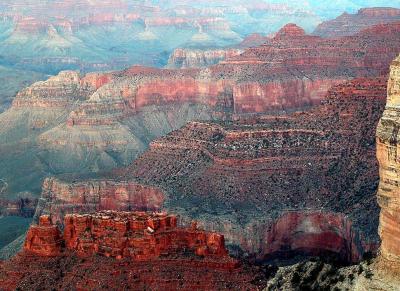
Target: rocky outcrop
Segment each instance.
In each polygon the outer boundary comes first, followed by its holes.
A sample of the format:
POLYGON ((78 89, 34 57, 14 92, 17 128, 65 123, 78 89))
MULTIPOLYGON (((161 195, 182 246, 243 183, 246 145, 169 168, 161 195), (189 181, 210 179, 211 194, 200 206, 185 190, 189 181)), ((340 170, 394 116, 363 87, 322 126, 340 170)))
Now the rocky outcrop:
POLYGON ((262 112, 268 110, 283 110, 300 106, 315 105, 319 103, 331 86, 358 76, 367 76, 378 75, 388 72, 388 65, 397 53, 396 43, 398 38, 399 22, 375 27, 352 37, 346 37, 338 39, 325 39, 315 36, 305 35, 302 29, 292 24, 285 26, 271 41, 264 45, 246 50, 243 54, 223 62, 210 69, 217 75, 222 75, 226 78, 235 77, 238 84, 234 89, 235 113, 241 113, 262 112), (384 56, 384 67, 375 60, 384 56), (381 42, 386 46, 376 45, 381 42), (252 74, 247 74, 248 70, 252 74))
POLYGON ((169 209, 180 209, 185 204, 186 215, 202 217, 201 221, 213 220, 214 215, 209 206, 223 213, 238 213, 229 219, 220 217, 221 221, 218 230, 225 234, 227 238, 242 246, 250 252, 260 252, 259 236, 280 216, 288 210, 324 209, 347 215, 356 229, 362 229, 368 239, 360 239, 359 249, 366 251, 373 249, 377 241, 376 229, 377 225, 377 214, 374 196, 378 178, 374 152, 374 128, 382 111, 385 95, 385 79, 377 81, 364 79, 337 86, 331 90, 326 105, 307 113, 291 115, 279 118, 271 118, 227 124, 191 123, 186 127, 152 143, 149 150, 134 163, 126 175, 154 184, 162 185, 171 194, 166 204, 169 209), (344 173, 355 170, 358 177, 351 181, 346 178, 344 173), (365 164, 366 172, 357 170, 359 164, 365 164), (365 223, 367 218, 375 217, 375 223, 365 223), (352 207, 348 208, 353 202, 359 210, 354 211, 352 207), (210 205, 204 201, 214 201, 210 205), (145 166, 157 164, 157 167, 145 166), (246 208, 246 214, 241 211, 246 208), (238 236, 236 232, 243 233, 238 236), (340 193, 346 193, 346 197, 340 193))
POLYGON ((364 252, 375 251, 368 246, 361 245, 363 242, 358 241, 358 233, 355 231, 351 222, 345 215, 332 213, 316 212, 298 211, 296 212, 288 212, 276 220, 267 233, 265 237, 265 248, 263 252, 266 256, 266 260, 284 258, 297 253, 301 253, 316 256, 335 257, 338 262, 359 262, 363 257, 364 252))
MULTIPOLYGON (((169 254, 178 252, 184 248, 199 256, 221 258, 221 260, 228 258, 224 243, 224 237, 215 233, 208 233, 197 230, 194 224, 192 229, 183 229, 177 228, 177 220, 176 216, 169 216, 165 214, 125 213, 104 212, 93 215, 66 215, 64 225, 64 236, 66 247, 76 251, 81 256, 91 256, 98 254, 119 259, 126 257, 141 261, 148 261, 159 257, 163 254, 169 254)), ((237 263, 232 260, 231 264, 221 265, 222 268, 234 268, 237 263)))
POLYGON ((363 30, 374 25, 400 21, 400 9, 392 8, 363 8, 358 11, 358 13, 354 14, 343 13, 342 15, 333 20, 326 21, 318 25, 313 34, 323 37, 340 37, 354 35, 363 30))
POLYGON ((42 216, 39 220, 39 224, 31 226, 28 232, 25 240, 24 249, 25 252, 38 256, 45 257, 50 257, 57 256, 61 254, 62 242, 62 238, 61 233, 57 226, 51 224, 51 220, 49 216, 42 216))
POLYGON ((400 227, 399 213, 400 209, 399 204, 399 191, 397 173, 399 168, 397 155, 398 143, 398 109, 400 93, 400 60, 398 57, 392 64, 388 87, 388 97, 386 107, 377 130, 377 157, 379 162, 380 176, 380 182, 378 190, 378 202, 381 208, 380 219, 379 232, 382 242, 380 250, 381 265, 377 269, 377 274, 383 276, 379 271, 382 270, 382 264, 387 276, 391 274, 398 278, 392 282, 397 282, 397 287, 399 282, 400 251, 399 244, 400 238, 399 225, 400 227))
POLYGON ((223 236, 216 233, 210 233, 197 229, 196 222, 189 228, 177 227, 177 216, 160 213, 128 212, 112 212, 108 211, 87 215, 70 215, 65 218, 64 236, 60 236, 57 226, 51 225, 49 216, 41 216, 39 225, 31 227, 25 244, 24 251, 11 260, 0 265, 0 288, 7 290, 19 288, 24 290, 40 288, 71 289, 107 289, 125 286, 130 289, 135 289, 192 290, 219 290, 233 288, 237 290, 257 290, 265 283, 260 279, 261 272, 255 268, 243 267, 240 262, 229 257, 225 248, 223 236))

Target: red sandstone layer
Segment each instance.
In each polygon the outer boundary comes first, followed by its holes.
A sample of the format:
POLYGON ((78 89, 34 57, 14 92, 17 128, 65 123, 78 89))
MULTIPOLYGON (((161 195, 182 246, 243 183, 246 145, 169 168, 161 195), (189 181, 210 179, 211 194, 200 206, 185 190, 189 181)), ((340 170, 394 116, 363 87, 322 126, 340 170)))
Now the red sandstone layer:
POLYGON ((39 225, 32 225, 28 233, 23 252, 16 256, 11 261, 0 264, 0 288, 4 290, 21 289, 25 290, 41 288, 92 290, 93 289, 107 290, 124 287, 134 290, 150 289, 155 290, 220 290, 228 288, 238 290, 257 290, 262 281, 253 281, 258 273, 256 269, 243 268, 237 261, 229 257, 225 248, 223 236, 198 230, 194 222, 191 228, 177 228, 177 218, 173 215, 107 211, 89 215, 70 215, 65 218, 64 236, 60 235, 58 228, 51 224, 50 216, 42 216, 39 221, 39 225), (49 267, 53 269, 50 273, 49 267))

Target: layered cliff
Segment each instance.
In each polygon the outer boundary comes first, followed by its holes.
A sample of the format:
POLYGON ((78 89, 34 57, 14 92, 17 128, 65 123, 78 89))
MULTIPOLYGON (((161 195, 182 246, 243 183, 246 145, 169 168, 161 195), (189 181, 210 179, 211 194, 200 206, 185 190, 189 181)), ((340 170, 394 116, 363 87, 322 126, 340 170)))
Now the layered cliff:
POLYGON ((246 50, 243 54, 223 62, 211 68, 213 72, 226 78, 235 76, 237 83, 234 89, 235 113, 241 113, 262 112, 268 110, 285 110, 295 107, 319 104, 331 86, 355 77, 377 76, 388 71, 388 66, 397 53, 396 44, 398 40, 399 23, 377 26, 372 29, 361 32, 353 37, 346 37, 338 39, 325 39, 314 36, 306 35, 302 29, 292 24, 285 26, 271 41, 264 45, 246 50), (383 58, 382 64, 377 60, 383 58))
POLYGON ((82 76, 74 71, 64 71, 56 76, 51 77, 47 80, 38 82, 20 91, 14 99, 12 107, 0 115, 0 121, 2 125, 0 129, 0 152, 2 157, 0 161, 0 177, 7 185, 3 192, 4 198, 9 201, 19 197, 19 193, 30 192, 34 193, 41 187, 43 174, 49 172, 38 154, 37 145, 37 136, 67 121, 68 115, 71 111, 103 85, 109 81, 111 74, 99 74, 95 73, 82 76))
MULTIPOLYGON (((186 222, 195 219, 205 228, 223 233, 230 245, 235 245, 261 259, 267 259, 283 253, 332 254, 346 262, 360 261, 364 253, 376 251, 378 239, 376 234, 378 213, 374 197, 378 179, 377 167, 375 156, 374 128, 383 109, 386 91, 386 78, 371 79, 357 79, 332 88, 324 104, 308 112, 300 112, 288 115, 243 118, 235 122, 192 122, 181 129, 151 143, 150 149, 125 170, 116 170, 114 177, 118 183, 89 181, 67 183, 55 180, 51 192, 44 188, 41 210, 60 218, 65 208, 64 200, 86 197, 93 185, 104 185, 102 200, 114 199, 117 193, 113 185, 126 188, 129 197, 138 195, 125 187, 131 183, 159 186, 163 195, 162 208, 179 213, 186 222), (356 173, 350 178, 346 173, 356 173)), ((78 202, 79 207, 72 207, 69 211, 82 212, 96 200, 89 203, 78 202)), ((138 205, 126 201, 133 208, 138 205)), ((97 201, 96 207, 101 207, 101 201, 97 201)))
POLYGON ((400 20, 400 9, 392 8, 385 8, 365 8, 361 9, 355 14, 344 13, 340 16, 333 20, 326 21, 318 25, 313 34, 324 37, 340 37, 354 35, 359 32, 365 29, 374 25, 395 22, 400 20))
POLYGON ((368 286, 372 286, 378 290, 395 290, 398 288, 400 281, 399 277, 400 255, 399 243, 400 239, 399 224, 400 226, 399 213, 399 194, 397 173, 399 168, 397 155, 398 143, 398 117, 400 75, 400 59, 398 58, 392 63, 390 76, 388 84, 388 95, 385 110, 377 128, 377 156, 379 163, 380 182, 377 195, 379 205, 381 209, 379 225, 379 234, 382 241, 380 249, 380 255, 376 263, 375 270, 375 278, 371 280, 364 280, 360 290, 365 290, 368 286))
POLYGON ((239 290, 258 290, 263 284, 262 280, 254 280, 262 274, 255 268, 242 267, 238 261, 229 257, 225 248, 223 236, 199 230, 194 222, 191 228, 177 227, 177 219, 174 215, 107 211, 88 215, 69 215, 65 219, 63 236, 56 226, 52 225, 50 216, 42 216, 38 225, 31 226, 26 239, 24 251, 10 261, 0 264, 0 288, 7 290, 18 288, 24 290, 40 288, 71 289, 89 290, 94 289, 118 289, 122 286, 136 290, 146 289, 181 290, 220 290, 228 288, 239 290))
POLYGON ((119 165, 126 165, 145 150, 150 141, 184 125, 191 120, 228 119, 234 116, 239 118, 244 115, 268 112, 279 112, 319 104, 331 86, 352 78, 362 76, 379 76, 387 71, 387 66, 397 51, 400 30, 398 24, 382 26, 361 33, 355 37, 334 40, 305 35, 304 30, 294 25, 285 26, 269 43, 259 47, 246 50, 243 54, 206 69, 170 70, 161 70, 135 67, 120 73, 118 78, 100 88, 75 110, 71 112, 67 122, 43 134, 39 139, 44 160, 57 161, 51 165, 60 172, 71 171, 76 164, 84 161, 86 170, 115 167, 119 165), (90 152, 94 155, 84 154, 90 152), (86 155, 87 161, 83 160, 86 155))
POLYGON ((231 120, 268 112, 280 113, 319 104, 331 86, 352 78, 363 76, 376 77, 387 72, 387 66, 397 50, 400 30, 398 23, 375 26, 352 37, 336 39, 323 39, 319 37, 306 35, 304 30, 295 25, 287 25, 269 42, 261 46, 245 50, 243 54, 211 67, 202 69, 184 69, 177 70, 159 69, 136 66, 120 72, 80 76, 73 72, 68 72, 35 85, 21 92, 16 99, 13 108, 0 116, 3 126, 0 132, 2 145, 1 176, 10 186, 7 190, 12 194, 25 191, 39 193, 42 178, 48 174, 77 173, 93 173, 128 165, 146 150, 151 141, 183 126, 191 120, 231 120))

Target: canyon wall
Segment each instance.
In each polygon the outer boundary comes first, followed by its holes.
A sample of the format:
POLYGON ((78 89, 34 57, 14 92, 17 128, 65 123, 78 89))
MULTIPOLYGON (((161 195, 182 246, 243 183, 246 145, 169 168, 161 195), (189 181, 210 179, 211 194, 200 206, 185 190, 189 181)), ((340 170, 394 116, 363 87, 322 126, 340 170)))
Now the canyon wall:
MULTIPOLYGON (((182 128, 150 143, 150 149, 127 168, 114 171, 113 178, 118 182, 112 182, 110 178, 100 181, 88 180, 84 181, 52 180, 52 187, 44 186, 40 209, 60 220, 64 212, 83 213, 89 206, 98 209, 104 201, 121 196, 117 189, 124 188, 128 193, 127 197, 136 197, 137 193, 126 186, 134 183, 162 189, 162 199, 153 198, 153 191, 144 190, 143 195, 164 209, 180 214, 185 224, 194 219, 206 229, 223 233, 230 246, 238 246, 247 253, 262 259, 280 252, 314 254, 320 252, 334 253, 347 262, 359 261, 366 252, 376 252, 378 241, 377 233, 378 211, 374 197, 378 181, 378 169, 375 157, 375 134, 374 130, 384 106, 386 91, 386 77, 374 78, 361 78, 332 87, 323 104, 309 111, 277 116, 250 116, 233 121, 205 122, 191 122, 182 128), (76 207, 64 202, 71 199, 79 201, 76 207), (290 221, 289 229, 281 228, 282 221, 290 221), (298 235, 289 240, 286 235, 297 231, 298 235), (323 240, 325 236, 332 238, 332 246, 323 240), (309 248, 304 247, 303 240, 309 242, 309 248), (346 173, 356 173, 350 178, 346 173), (93 195, 101 198, 92 200, 93 195)), ((123 205, 133 207, 143 204, 137 200, 124 199, 123 205)), ((120 202, 106 205, 114 210, 120 202)))
POLYGON ((344 13, 340 16, 335 19, 324 22, 318 25, 312 34, 324 37, 340 37, 354 35, 359 32, 365 29, 374 25, 395 22, 400 20, 400 9, 392 8, 388 8, 382 7, 380 8, 365 8, 361 9, 355 14, 344 13))
POLYGON ((299 110, 321 103, 330 88, 347 80, 359 77, 375 78, 387 73, 387 66, 397 52, 400 30, 397 22, 373 27, 354 36, 335 39, 325 39, 305 34, 304 30, 293 24, 286 25, 271 39, 263 45, 247 49, 240 56, 232 57, 222 63, 207 68, 170 70, 135 66, 125 70, 108 73, 93 73, 82 76, 72 71, 63 72, 47 81, 37 83, 19 93, 11 109, 0 115, 0 120, 4 126, 0 130, 1 143, 0 178, 8 183, 6 198, 13 198, 20 192, 39 194, 44 176, 74 172, 83 175, 127 166, 149 147, 152 141, 181 127, 193 120, 211 120, 220 121, 239 120, 267 113, 282 113, 299 110))
POLYGON ((400 102, 400 60, 398 57, 392 64, 390 77, 388 87, 388 97, 385 111, 377 129, 377 155, 380 167, 380 182, 378 192, 378 201, 381 208, 379 232, 382 240, 381 249, 381 255, 384 259, 394 263, 400 264, 400 250, 399 246, 400 238, 400 227, 399 213, 400 209, 399 202, 398 172, 399 168, 398 159, 398 137, 399 139, 398 109, 400 102))

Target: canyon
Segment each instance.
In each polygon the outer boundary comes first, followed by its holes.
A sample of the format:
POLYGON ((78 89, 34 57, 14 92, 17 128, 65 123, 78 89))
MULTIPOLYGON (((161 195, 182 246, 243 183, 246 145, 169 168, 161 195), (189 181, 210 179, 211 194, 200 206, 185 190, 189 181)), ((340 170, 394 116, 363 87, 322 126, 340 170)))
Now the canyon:
MULTIPOLYGON (((109 1, 63 0, 48 4, 66 15, 56 15, 40 2, 23 5, 17 0, 0 4, 0 64, 19 72, 19 68, 37 70, 16 87, 26 84, 12 100, 7 96, 4 107, 12 106, 0 115, 0 229, 10 216, 19 216, 21 225, 34 221, 25 235, 23 226, 14 235, 17 239, 0 251, 0 275, 0 289, 117 289, 122 286, 128 289, 265 290, 331 289, 365 291, 371 289, 396 291, 399 285, 400 249, 398 187, 398 100, 400 96, 400 61, 399 56, 400 14, 397 8, 363 8, 355 14, 343 14, 334 20, 323 22, 310 34, 317 16, 308 10, 315 5, 310 2, 302 9, 259 1, 237 1, 228 9, 223 0, 209 8, 210 0, 188 5, 187 1, 109 1), (279 15, 278 19, 303 19, 305 27, 289 22, 272 34, 259 26, 268 24, 270 13, 279 15), (46 48, 37 48, 47 57, 32 57, 30 44, 26 42, 31 37, 46 48), (154 67, 135 65, 122 69, 126 64, 135 62, 137 56, 154 67), (16 46, 21 47, 21 56, 6 56, 16 46), (249 23, 260 20, 253 30, 249 36, 249 23), (113 30, 125 35, 120 40, 111 34, 113 30), (164 40, 178 31, 174 43, 164 40), (70 11, 77 4, 81 11, 70 11), (100 40, 108 39, 106 47, 100 40)), ((8 237, 1 240, 1 244, 11 241, 8 237)))
MULTIPOLYGON (((323 104, 308 111, 278 116, 264 115, 235 121, 215 122, 191 122, 187 126, 151 143, 150 150, 126 169, 120 169, 109 175, 120 182, 101 181, 71 182, 66 184, 60 180, 49 180, 46 187, 54 200, 47 206, 53 206, 78 199, 97 201, 98 206, 109 197, 114 201, 126 201, 127 197, 154 196, 156 187, 165 194, 162 208, 180 214, 182 227, 177 225, 177 216, 161 213, 100 211, 94 208, 89 215, 79 206, 71 212, 82 213, 59 216, 38 214, 38 224, 31 226, 22 252, 0 265, 0 285, 7 290, 18 287, 24 290, 51 283, 58 288, 109 288, 113 286, 143 286, 203 290, 229 288, 260 290, 295 290, 300 286, 314 290, 322 287, 355 290, 396 290, 398 283, 397 221, 386 218, 395 216, 396 183, 390 182, 397 165, 387 150, 396 143, 395 110, 399 79, 398 72, 399 64, 397 60, 392 63, 387 92, 386 77, 357 79, 335 86, 330 90, 323 104), (236 253, 240 260, 227 257, 227 252, 234 254, 237 249, 232 247, 232 230, 240 233, 242 240, 241 248, 245 249, 244 236, 257 230, 257 225, 249 225, 237 230, 252 210, 265 218, 260 238, 252 237, 249 246, 262 242, 260 258, 267 261, 285 258, 293 252, 317 256, 341 258, 345 262, 359 262, 367 252, 375 253, 379 245, 376 227, 379 210, 374 199, 377 188, 381 212, 379 233, 383 241, 377 259, 346 267, 339 267, 313 260, 292 265, 265 269, 247 264, 242 254, 236 253), (377 150, 374 141, 374 128, 385 109, 377 133, 377 150), (374 155, 378 156, 381 178, 378 189, 377 163, 374 155), (159 277, 151 279, 145 274, 158 270, 159 277), (228 231, 235 216, 242 221, 228 231), (301 185, 309 187, 306 192, 296 181, 296 175, 301 178, 301 185), (148 186, 132 187, 132 181, 148 186), (63 218, 64 234, 58 229, 63 218), (214 232, 222 227, 223 236, 214 232), (253 175, 254 171, 262 171, 263 175, 253 175), (234 176, 224 178, 227 173, 238 174, 234 176), (349 171, 356 176, 349 180, 349 171), (248 179, 253 187, 245 186, 248 179), (327 184, 318 185, 325 178, 327 184), (266 199, 266 206, 258 202, 266 199), (224 183, 223 191, 217 188, 224 183), (198 279, 192 280, 195 271, 198 279), (385 110, 386 91, 388 96, 385 110), (110 273, 116 267, 118 272, 110 273), (372 120, 372 128, 367 120, 372 120), (181 253, 185 245, 187 250, 181 253)), ((114 204, 106 207, 118 209, 122 205, 114 204)))
POLYGON ((175 49, 168 59, 167 68, 200 68, 218 64, 220 62, 239 55, 243 53, 245 49, 252 47, 256 47, 261 45, 269 41, 273 36, 264 36, 257 33, 253 33, 244 38, 242 42, 232 47, 223 48, 217 49, 203 49, 183 48, 179 48, 175 49))
POLYGON ((386 94, 386 77, 371 79, 358 79, 332 87, 324 104, 309 111, 277 116, 251 117, 235 121, 191 122, 182 128, 150 143, 150 148, 127 168, 116 170, 107 178, 82 181, 74 176, 49 180, 45 183, 36 216, 49 213, 53 218, 53 223, 62 223, 64 213, 103 210, 105 205, 110 209, 119 210, 147 208, 162 209, 181 215, 183 221, 197 220, 205 229, 223 233, 230 247, 236 246, 249 255, 263 260, 282 253, 335 254, 344 262, 359 262, 365 253, 376 252, 378 244, 377 230, 378 220, 378 209, 374 198, 378 182, 378 170, 375 155, 374 129, 383 110, 386 94), (146 185, 138 189, 131 188, 132 184, 146 185), (155 204, 144 204, 138 201, 154 201, 155 204), (355 173, 351 179, 346 175, 350 172, 355 173), (111 198, 115 203, 107 203, 111 198))
POLYGON ((208 68, 171 70, 134 66, 125 70, 106 73, 91 73, 83 75, 73 71, 66 71, 45 81, 37 83, 21 91, 16 97, 11 108, 0 116, 0 120, 4 126, 0 129, 2 159, 0 161, 0 177, 8 184, 3 193, 4 199, 13 200, 19 193, 28 192, 37 197, 41 191, 43 179, 50 175, 75 174, 84 178, 88 175, 101 177, 101 173, 120 167, 125 167, 145 152, 152 141, 182 127, 190 121, 235 121, 266 113, 282 113, 304 109, 321 103, 332 86, 357 77, 378 77, 387 73, 389 64, 397 53, 400 29, 398 23, 374 26, 354 36, 337 39, 326 39, 308 35, 299 27, 293 24, 286 25, 267 44, 246 49, 240 56, 236 56, 208 68))

